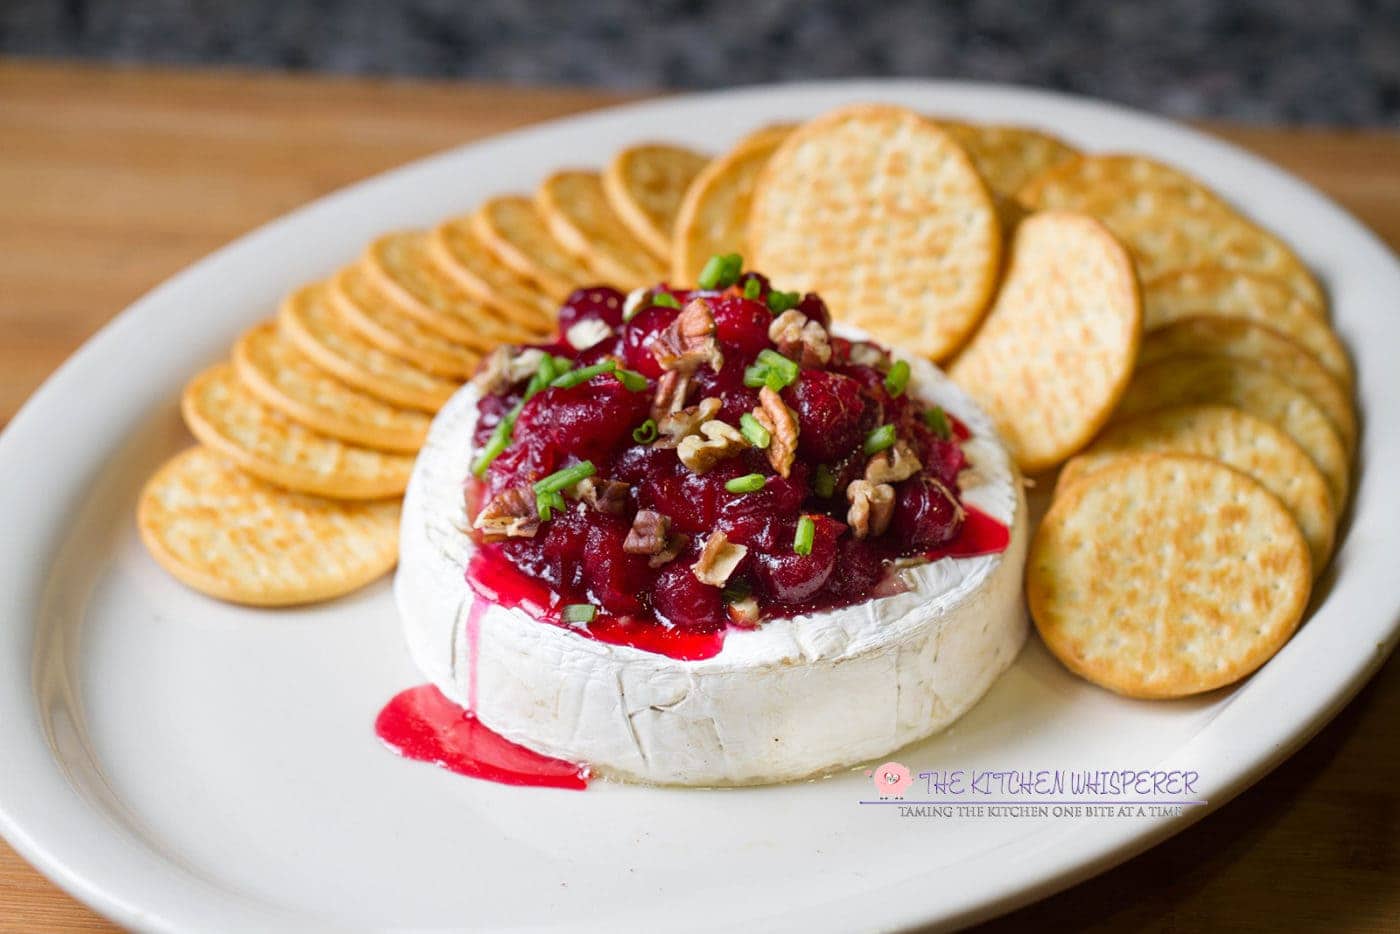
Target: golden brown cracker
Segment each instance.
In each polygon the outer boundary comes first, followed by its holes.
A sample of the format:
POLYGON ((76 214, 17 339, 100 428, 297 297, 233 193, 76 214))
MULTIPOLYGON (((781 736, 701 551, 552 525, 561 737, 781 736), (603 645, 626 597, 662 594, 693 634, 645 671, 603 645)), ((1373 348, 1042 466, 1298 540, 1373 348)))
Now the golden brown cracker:
POLYGON ((538 283, 552 299, 561 301, 577 288, 601 284, 605 276, 562 246, 551 234, 535 201, 528 196, 509 195, 488 199, 472 215, 469 222, 471 230, 502 264, 524 277, 538 283))
POLYGON ((1328 481, 1328 488, 1338 512, 1344 508, 1349 494, 1349 466, 1345 446, 1323 411, 1306 395, 1278 377, 1250 363, 1221 356, 1186 355, 1167 358, 1137 370, 1114 417, 1121 420, 1152 410, 1185 404, 1214 403, 1234 406, 1275 425, 1289 435, 1309 456, 1328 481))
POLYGON ((313 283, 296 290, 284 300, 278 315, 279 331, 305 355, 324 370, 347 384, 392 404, 436 412, 459 387, 459 383, 429 373, 383 351, 360 336, 335 309, 325 283, 313 283))
POLYGON ((1309 597, 1311 573, 1307 543, 1284 505, 1257 481, 1211 459, 1174 455, 1121 457, 1093 474, 1092 481, 1073 485, 1054 502, 1032 541, 1027 566, 1027 597, 1033 619, 1046 645, 1069 669, 1096 684, 1131 697, 1172 699, 1226 686, 1252 673, 1284 645, 1300 623, 1309 597))
POLYGON ((1184 354, 1215 354, 1251 362, 1269 371, 1307 394, 1326 413, 1350 454, 1356 447, 1358 426, 1349 395, 1334 375, 1300 345, 1276 331, 1248 319, 1203 316, 1180 319, 1145 336, 1139 358, 1139 365, 1147 365, 1169 357, 1184 354))
POLYGON ((711 161, 697 176, 686 191, 677 213, 672 241, 670 283, 682 287, 693 286, 705 264, 711 256, 747 252, 746 231, 755 186, 761 171, 778 147, 793 130, 794 126, 785 124, 763 128, 745 137, 728 152, 711 161))
POLYGON ((1144 283, 1145 328, 1152 332, 1187 317, 1209 316, 1249 320, 1273 329, 1294 341, 1318 359, 1349 392, 1353 384, 1353 371, 1345 349, 1329 325, 1323 308, 1292 293, 1282 281, 1265 276, 1213 266, 1168 272, 1144 283))
POLYGON ((1056 496, 1121 457, 1152 453, 1172 453, 1209 457, 1251 476, 1282 501, 1299 526, 1308 544, 1314 574, 1320 573, 1330 557, 1334 539, 1337 515, 1325 478, 1304 451, 1282 431, 1270 423, 1227 405, 1200 404, 1174 407, 1148 412, 1109 427, 1089 448, 1068 462, 1060 473, 1056 489, 1056 496))
POLYGON ((1002 197, 1013 198, 1024 185, 1037 175, 1078 155, 1079 151, 1054 135, 1041 130, 1025 126, 988 124, 939 120, 940 124, 962 145, 991 189, 1002 197))
POLYGON ((649 143, 626 147, 615 154, 603 173, 604 193, 613 211, 638 241, 660 260, 668 260, 671 252, 672 232, 680 205, 688 187, 708 161, 707 155, 673 144, 649 143))
POLYGON ((820 292, 839 318, 869 331, 878 339, 935 359, 948 358, 969 338, 992 299, 1001 258, 1002 232, 990 192, 963 149, 944 131, 918 113, 890 106, 864 105, 840 108, 802 125, 789 136, 762 171, 754 195, 749 226, 752 267, 769 275, 779 289, 820 292))
POLYGON ((567 250, 583 258, 585 263, 602 274, 609 284, 624 290, 655 284, 664 276, 663 264, 628 229, 609 204, 598 172, 567 170, 554 173, 542 183, 536 194, 536 202, 551 235, 567 250))
POLYGON ((1246 219, 1207 186, 1183 172, 1145 157, 1119 154, 1099 154, 1076 157, 1040 173, 1019 190, 1017 199, 1033 210, 1072 210, 1092 214, 1100 219, 1131 249, 1144 283, 1168 271, 1210 265, 1274 276, 1312 304, 1325 307, 1325 297, 1311 272, 1282 240, 1246 219))
POLYGON ((1029 474, 1053 467, 1086 445, 1110 416, 1132 375, 1141 329, 1141 299, 1130 256, 1102 224, 1086 215, 1053 212, 1033 215, 1019 225, 1014 236, 1004 280, 987 319, 949 369, 950 376, 985 408, 1019 466, 1029 474))
POLYGON ((316 433, 265 405, 244 387, 230 364, 217 364, 194 378, 185 388, 180 405, 187 426, 199 441, 255 477, 294 491, 341 499, 369 499, 401 495, 406 487, 414 458, 353 445, 316 433))
POLYGON ((393 306, 430 330, 450 340, 477 350, 489 350, 502 343, 519 342, 541 336, 542 332, 508 319, 463 290, 429 255, 427 234, 417 231, 401 231, 376 238, 366 250, 362 264, 374 286, 387 297, 393 306))
POLYGON ((388 451, 415 452, 424 444, 431 418, 420 410, 400 408, 349 386, 326 373, 283 336, 275 322, 265 322, 247 330, 234 347, 233 362, 241 382, 261 401, 313 430, 347 442, 388 451))
POLYGON ((362 264, 354 264, 341 270, 331 281, 331 297, 338 311, 352 328, 377 347, 429 372, 443 376, 464 379, 473 375, 481 355, 479 348, 466 346, 443 336, 404 313, 378 288, 362 264))
POLYGON ((495 310, 506 318, 537 334, 549 334, 556 328, 558 304, 537 284, 524 278, 505 265, 490 251, 473 230, 470 217, 458 217, 443 223, 434 230, 430 238, 429 253, 438 267, 466 292, 495 310))
POLYGON ((257 606, 284 606, 330 599, 354 591, 390 570, 396 562, 400 501, 392 500, 352 503, 289 492, 245 474, 205 447, 195 446, 175 456, 155 473, 144 488, 138 506, 138 526, 143 542, 156 561, 182 583, 217 599, 257 606))

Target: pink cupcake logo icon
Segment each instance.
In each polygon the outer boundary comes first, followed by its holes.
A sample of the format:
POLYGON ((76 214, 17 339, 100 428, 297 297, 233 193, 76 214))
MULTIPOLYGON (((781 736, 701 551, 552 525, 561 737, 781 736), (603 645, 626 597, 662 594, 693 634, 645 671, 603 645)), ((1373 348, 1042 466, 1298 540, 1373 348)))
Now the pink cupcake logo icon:
POLYGON ((872 778, 877 793, 881 800, 902 799, 906 791, 913 783, 910 770, 901 763, 891 761, 864 773, 872 778))

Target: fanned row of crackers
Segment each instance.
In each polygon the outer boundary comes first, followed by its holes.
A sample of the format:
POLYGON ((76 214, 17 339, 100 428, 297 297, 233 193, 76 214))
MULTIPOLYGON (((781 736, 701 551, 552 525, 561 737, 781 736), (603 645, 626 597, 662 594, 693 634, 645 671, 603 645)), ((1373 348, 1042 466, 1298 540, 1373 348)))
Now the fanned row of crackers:
POLYGON ((605 281, 629 287, 660 280, 670 260, 670 236, 684 191, 709 160, 679 146, 647 145, 623 150, 604 173, 572 171, 553 174, 534 195, 494 197, 468 214, 448 219, 432 231, 397 231, 375 239, 357 260, 322 282, 308 284, 287 295, 275 319, 256 324, 237 341, 229 360, 200 373, 186 386, 180 409, 198 444, 171 459, 148 481, 137 512, 142 538, 159 563, 182 582, 220 599, 255 605, 287 605, 332 598, 359 588, 392 568, 396 561, 399 507, 415 455, 426 438, 431 418, 496 345, 543 340, 553 335, 559 302, 576 288, 605 281))
POLYGON ((1070 669, 1111 690, 1137 697, 1174 697, 1214 689, 1247 676, 1284 644, 1301 621, 1314 581, 1329 561, 1349 494, 1358 430, 1349 357, 1330 325, 1324 290, 1291 248, 1190 175, 1140 155, 1087 154, 1044 130, 941 119, 886 105, 861 105, 755 131, 715 158, 661 142, 624 148, 602 171, 567 169, 545 178, 534 193, 497 196, 429 231, 398 231, 375 240, 357 262, 288 296, 275 321, 258 324, 239 340, 231 359, 193 379, 182 410, 201 446, 176 457, 153 477, 140 506, 142 533, 155 556, 182 581, 224 599, 269 605, 320 599, 355 589, 394 564, 398 499, 430 418, 493 347, 550 334, 560 300, 582 285, 692 285, 711 255, 740 252, 784 290, 819 291, 840 320, 940 363, 987 410, 1023 471, 1057 478, 1054 499, 1030 547, 1027 599, 1044 642, 1070 669))

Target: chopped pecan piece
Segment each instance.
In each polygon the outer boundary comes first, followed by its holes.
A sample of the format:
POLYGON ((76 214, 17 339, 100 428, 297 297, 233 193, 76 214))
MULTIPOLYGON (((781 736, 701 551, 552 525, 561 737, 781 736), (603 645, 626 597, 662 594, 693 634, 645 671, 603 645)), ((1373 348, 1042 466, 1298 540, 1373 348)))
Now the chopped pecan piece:
POLYGON ((498 392, 517 382, 530 376, 537 370, 545 352, 537 348, 521 350, 509 344, 498 347, 482 361, 475 376, 471 379, 471 384, 482 396, 498 392))
POLYGON ((659 333, 652 343, 652 353, 663 370, 675 370, 692 374, 703 364, 707 363, 717 372, 723 367, 723 357, 715 337, 716 325, 711 304, 701 297, 688 302, 669 327, 659 333))
POLYGON ((533 489, 527 486, 506 488, 485 503, 473 523, 473 527, 482 533, 486 540, 491 541, 512 537, 534 537, 541 523, 533 489))
POLYGON ((723 532, 714 531, 706 539, 698 559, 692 566, 692 571, 697 579, 704 583, 718 587, 722 587, 744 559, 748 550, 746 546, 729 542, 723 532))
POLYGON ((867 366, 883 371, 889 369, 890 361, 888 353, 877 345, 864 341, 851 342, 848 359, 851 364, 867 366))
POLYGON ((649 556, 649 566, 654 569, 662 566, 674 559, 689 543, 689 536, 682 534, 671 535, 669 516, 650 510, 639 510, 623 546, 623 550, 628 553, 649 556))
POLYGON ((728 616, 735 625, 747 628, 752 628, 758 624, 760 615, 760 608, 756 598, 749 596, 729 603, 727 609, 728 616))
POLYGON ((812 368, 824 366, 831 359, 831 347, 828 333, 820 322, 812 320, 796 309, 789 309, 774 319, 769 328, 768 336, 777 346, 781 354, 798 362, 801 367, 812 368))
POLYGON ((864 479, 872 484, 897 483, 910 477, 922 469, 921 461, 906 442, 898 441, 893 447, 880 452, 870 459, 866 467, 864 479))
POLYGON ((597 345, 612 334, 612 328, 607 322, 597 318, 585 318, 579 320, 568 329, 565 334, 566 341, 576 350, 582 351, 597 345))
POLYGON ((708 397, 695 406, 691 406, 671 413, 659 419, 657 424, 658 438, 654 446, 667 449, 677 447, 683 439, 698 432, 701 425, 713 419, 722 407, 721 399, 708 397))
POLYGON ((893 487, 886 483, 875 484, 865 480, 856 480, 849 485, 846 492, 850 507, 847 516, 847 522, 856 538, 862 539, 871 536, 879 536, 887 530, 893 514, 895 496, 893 487))
POLYGON ((684 372, 675 370, 666 372, 659 378, 650 411, 651 417, 659 422, 667 416, 681 410, 685 405, 685 399, 690 385, 691 375, 684 372))
POLYGON ((749 443, 737 429, 723 421, 709 420, 700 425, 698 433, 689 435, 682 439, 677 449, 678 457, 686 467, 698 474, 704 474, 716 464, 748 447, 749 443))
POLYGON ((770 464, 783 478, 788 477, 795 457, 799 431, 799 423, 796 415, 782 400, 778 393, 766 385, 759 392, 760 406, 752 412, 754 418, 769 432, 770 442, 767 451, 770 464))
POLYGON ((614 515, 621 515, 626 509, 629 484, 617 481, 588 477, 578 482, 573 489, 577 498, 598 512, 614 515))

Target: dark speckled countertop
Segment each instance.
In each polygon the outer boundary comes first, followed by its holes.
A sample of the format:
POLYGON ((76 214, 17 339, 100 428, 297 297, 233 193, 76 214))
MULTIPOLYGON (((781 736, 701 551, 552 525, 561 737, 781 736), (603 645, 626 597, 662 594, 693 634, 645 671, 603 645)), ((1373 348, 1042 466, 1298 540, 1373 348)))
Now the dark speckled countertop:
POLYGON ((704 88, 770 81, 867 75, 958 77, 1029 84, 1080 92, 1184 117, 1349 125, 1400 125, 1400 0, 1164 0, 1148 3, 1107 0, 977 0, 965 3, 757 0, 742 3, 684 0, 631 3, 621 0, 305 0, 0 0, 0 54, 168 64, 223 65, 352 73, 456 77, 524 84, 571 84, 633 89, 704 88))

